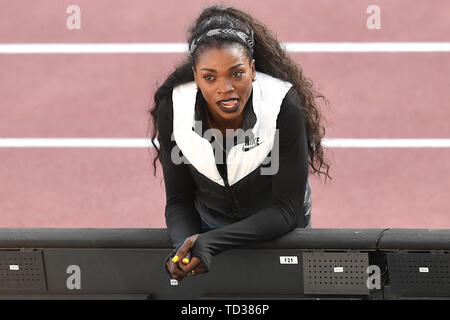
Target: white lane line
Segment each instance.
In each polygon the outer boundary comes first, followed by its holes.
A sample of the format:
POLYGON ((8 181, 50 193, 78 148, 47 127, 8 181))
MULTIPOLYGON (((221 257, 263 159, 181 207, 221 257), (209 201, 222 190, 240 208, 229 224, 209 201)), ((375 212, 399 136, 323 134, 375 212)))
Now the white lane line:
MULTIPOLYGON (((80 148, 78 147, 87 148, 141 148, 154 147, 151 143, 150 139, 126 138, 0 138, 0 147, 7 148, 80 148)), ((155 143, 159 146, 158 142, 155 143)))
MULTIPOLYGON (((153 148, 150 139, 128 138, 0 138, 0 148, 93 148, 153 148)), ((323 139, 321 144, 325 147, 334 148, 450 148, 450 139, 348 139, 345 138, 341 139, 323 139)), ((155 143, 159 146, 157 139, 155 143)))
POLYGON ((450 52, 450 42, 336 42, 332 43, 325 42, 323 43, 286 43, 284 44, 286 51, 291 52, 362 52, 360 53, 369 52, 450 52))
MULTIPOLYGON (((84 54, 107 53, 115 54, 128 53, 183 53, 187 52, 187 44, 183 43, 0 43, 0 54, 84 54)), ((289 52, 450 52, 450 42, 286 42, 280 44, 289 52)))
POLYGON ((344 138, 340 139, 322 139, 322 145, 327 147, 334 148, 450 148, 450 139, 351 139, 344 138))
POLYGON ((182 43, 19 43, 15 44, 0 44, 0 53, 7 54, 72 54, 95 53, 181 53, 187 51, 187 45, 182 43))

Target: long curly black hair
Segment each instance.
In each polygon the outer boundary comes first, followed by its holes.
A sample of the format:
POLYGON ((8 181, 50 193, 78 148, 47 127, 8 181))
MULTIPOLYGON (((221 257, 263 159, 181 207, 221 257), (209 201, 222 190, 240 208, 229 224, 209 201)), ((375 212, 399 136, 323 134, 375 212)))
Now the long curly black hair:
MULTIPOLYGON (((255 69, 279 79, 292 83, 302 102, 301 108, 304 114, 308 145, 308 161, 311 173, 325 176, 325 183, 327 178, 332 179, 328 172, 330 167, 324 156, 324 149, 320 142, 325 135, 325 129, 322 123, 323 117, 316 102, 316 98, 320 98, 328 105, 327 99, 321 94, 314 90, 312 81, 304 76, 301 67, 295 63, 281 46, 275 35, 263 24, 248 14, 236 8, 214 5, 204 9, 188 30, 188 36, 187 43, 190 44, 195 38, 209 30, 222 28, 239 30, 248 34, 252 29, 254 33, 254 41, 253 54, 247 45, 242 44, 249 59, 255 59, 255 69)), ((165 97, 171 94, 174 87, 181 84, 194 81, 192 68, 196 63, 197 59, 202 52, 212 46, 219 46, 228 42, 240 42, 234 37, 228 37, 223 34, 209 37, 205 41, 200 43, 192 55, 188 54, 185 60, 172 72, 161 86, 155 91, 153 107, 147 109, 150 116, 149 127, 152 125, 151 141, 157 153, 153 161, 154 175, 156 175, 156 163, 160 156, 160 150, 154 141, 158 132, 156 118, 160 101, 165 97)))

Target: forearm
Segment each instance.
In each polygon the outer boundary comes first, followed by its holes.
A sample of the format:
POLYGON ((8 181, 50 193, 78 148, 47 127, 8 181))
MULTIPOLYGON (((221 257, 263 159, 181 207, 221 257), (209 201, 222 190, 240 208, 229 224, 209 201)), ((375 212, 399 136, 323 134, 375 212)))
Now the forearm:
POLYGON ((194 234, 200 233, 201 223, 199 216, 194 206, 189 204, 183 203, 175 203, 166 205, 166 212, 165 214, 166 224, 173 246, 176 247, 183 243, 186 238, 194 234))
POLYGON ((216 255, 226 250, 244 245, 256 241, 265 241, 273 239, 293 230, 296 225, 296 217, 284 214, 279 205, 273 205, 241 221, 200 234, 192 250, 193 256, 197 256, 205 265, 209 271, 212 256, 216 255))

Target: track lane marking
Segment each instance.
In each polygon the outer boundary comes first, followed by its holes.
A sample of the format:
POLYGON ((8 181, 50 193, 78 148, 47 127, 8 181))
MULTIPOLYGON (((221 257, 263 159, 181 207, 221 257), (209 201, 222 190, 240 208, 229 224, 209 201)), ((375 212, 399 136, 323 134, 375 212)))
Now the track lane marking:
MULTIPOLYGON (((153 148, 150 139, 140 138, 0 138, 0 148, 149 148, 153 148)), ((330 148, 450 148, 450 139, 363 139, 341 138, 324 138, 322 141, 322 146, 330 148)), ((159 143, 155 139, 155 143, 159 148, 159 143)))
MULTIPOLYGON (((0 54, 96 54, 100 53, 109 54, 160 53, 187 53, 187 44, 183 43, 0 43, 0 54)), ((450 42, 285 42, 280 44, 289 52, 391 52, 450 52, 450 42)))

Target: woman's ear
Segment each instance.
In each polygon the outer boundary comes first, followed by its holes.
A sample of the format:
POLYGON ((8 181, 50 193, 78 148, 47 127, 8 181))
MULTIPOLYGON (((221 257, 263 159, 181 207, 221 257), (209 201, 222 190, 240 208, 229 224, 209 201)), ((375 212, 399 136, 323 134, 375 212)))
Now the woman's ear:
POLYGON ((252 77, 253 80, 251 81, 255 81, 256 80, 255 65, 255 60, 253 59, 251 63, 252 77))
POLYGON ((194 77, 194 81, 196 85, 197 89, 198 88, 197 79, 197 75, 194 67, 192 67, 192 69, 194 77))

